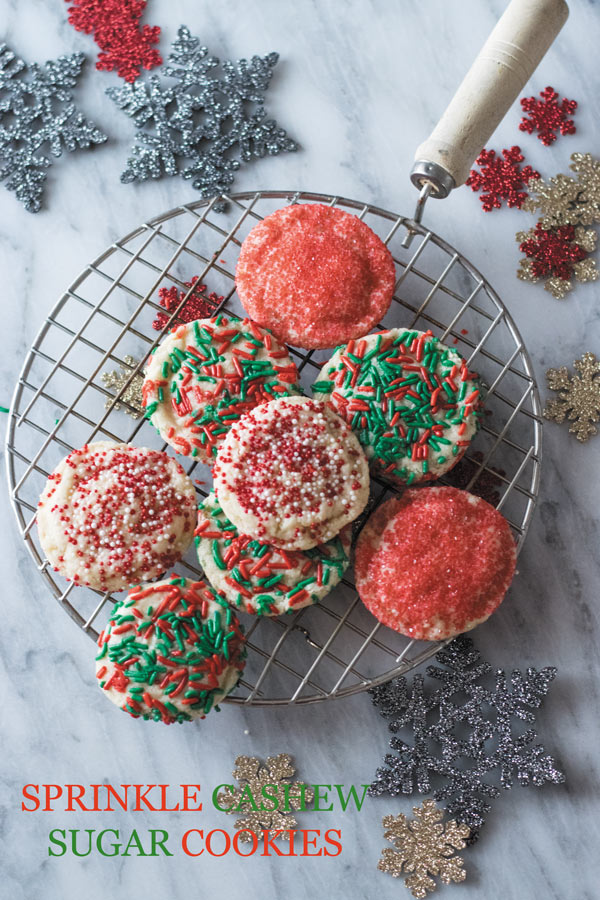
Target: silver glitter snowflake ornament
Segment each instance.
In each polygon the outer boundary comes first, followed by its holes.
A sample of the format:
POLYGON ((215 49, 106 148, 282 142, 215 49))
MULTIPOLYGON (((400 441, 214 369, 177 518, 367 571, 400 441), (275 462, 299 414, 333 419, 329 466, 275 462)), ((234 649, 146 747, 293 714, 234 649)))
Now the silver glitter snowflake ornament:
POLYGON ((492 671, 491 665, 482 661, 470 638, 463 635, 441 650, 435 657, 443 667, 429 666, 425 673, 441 686, 433 686, 420 675, 414 675, 411 688, 403 677, 370 690, 374 703, 389 722, 389 728, 394 734, 413 732, 410 743, 399 737, 391 738, 390 747, 396 753, 387 755, 369 790, 372 796, 388 793, 392 795, 433 792, 434 799, 445 801, 446 813, 472 828, 469 844, 475 841, 491 807, 488 801, 512 786, 514 772, 520 784, 539 786, 547 782, 562 783, 564 775, 540 745, 532 746, 537 737, 533 728, 515 735, 513 728, 514 718, 531 724, 557 672, 551 666, 538 671, 530 667, 525 674, 515 670, 509 680, 503 670, 496 670, 494 687, 488 688, 485 683, 492 671), (488 775, 496 775, 500 785, 487 780, 488 775))
POLYGON ((88 148, 106 140, 106 136, 78 110, 73 102, 71 89, 76 85, 84 59, 84 54, 75 53, 47 62, 42 66, 37 64, 27 65, 2 43, 0 47, 0 178, 8 189, 13 191, 29 212, 40 211, 47 170, 51 164, 50 156, 59 157, 63 150, 71 151, 88 148))
POLYGON ((123 184, 168 175, 178 175, 187 180, 206 198, 222 193, 230 187, 241 164, 255 158, 296 150, 298 146, 274 120, 268 119, 264 107, 264 97, 278 59, 277 53, 236 62, 223 61, 208 55, 208 51, 186 26, 181 26, 162 74, 175 82, 167 85, 155 74, 146 80, 107 89, 107 93, 120 109, 132 118, 138 130, 126 168, 120 177, 123 184))

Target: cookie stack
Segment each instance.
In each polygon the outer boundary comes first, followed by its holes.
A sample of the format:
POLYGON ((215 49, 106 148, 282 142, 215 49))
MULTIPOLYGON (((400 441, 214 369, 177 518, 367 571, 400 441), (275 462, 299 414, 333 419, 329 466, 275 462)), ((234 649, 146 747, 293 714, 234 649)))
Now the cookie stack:
POLYGON ((460 459, 478 429, 482 408, 481 385, 460 355, 429 332, 381 327, 395 291, 395 264, 387 246, 359 218, 332 207, 306 203, 279 210, 254 227, 242 245, 236 275, 237 292, 251 319, 228 318, 222 314, 174 327, 148 360, 143 389, 145 415, 175 452, 212 466, 214 488, 196 512, 195 489, 180 465, 165 453, 123 444, 94 443, 71 453, 53 472, 39 502, 38 530, 49 563, 69 580, 103 591, 133 589, 117 603, 99 640, 96 675, 105 694, 132 716, 171 723, 203 717, 234 688, 243 670, 246 651, 237 613, 275 617, 320 601, 342 578, 350 562, 352 524, 368 504, 370 479, 408 489, 375 509, 359 537, 356 553, 356 585, 366 607, 386 625, 414 638, 442 639, 478 625, 499 605, 514 573, 515 546, 506 520, 484 500, 449 487, 428 487, 460 459), (303 396, 297 367, 285 344, 311 349, 336 348, 313 385, 313 398, 303 396), (207 581, 195 582, 176 576, 156 582, 186 552, 193 540, 207 581))

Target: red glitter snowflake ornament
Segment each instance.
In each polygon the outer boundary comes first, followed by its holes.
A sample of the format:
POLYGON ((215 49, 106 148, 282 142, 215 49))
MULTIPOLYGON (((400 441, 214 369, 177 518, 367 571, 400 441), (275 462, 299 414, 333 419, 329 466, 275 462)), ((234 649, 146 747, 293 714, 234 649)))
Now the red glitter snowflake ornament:
POLYGON ((524 189, 529 180, 539 178, 541 174, 528 165, 521 167, 520 163, 525 160, 518 146, 514 146, 509 149, 502 149, 502 157, 496 155, 496 151, 484 149, 475 162, 482 171, 472 170, 465 183, 475 192, 482 191, 480 198, 483 210, 487 212, 502 206, 502 201, 506 201, 507 206, 520 208, 529 195, 524 189))
POLYGON ((519 129, 530 134, 537 130, 539 140, 546 146, 550 146, 556 139, 559 131, 561 135, 574 134, 576 130, 573 120, 569 117, 575 112, 578 102, 564 98, 559 103, 559 94, 549 85, 540 94, 541 100, 533 96, 521 99, 522 110, 529 115, 522 118, 519 129))
POLYGON ((141 68, 150 69, 162 64, 162 58, 158 50, 151 45, 159 43, 160 27, 144 25, 140 30, 139 22, 146 6, 146 0, 65 0, 70 3, 68 20, 76 29, 92 35, 101 50, 96 65, 97 70, 116 71, 118 76, 129 82, 133 82, 139 77, 141 68))
POLYGON ((580 282, 595 281, 598 277, 595 261, 587 257, 595 249, 596 233, 592 230, 586 230, 582 226, 564 225, 546 230, 539 221, 535 227, 527 232, 519 232, 516 236, 521 251, 525 254, 525 258, 521 260, 517 276, 523 280, 534 282, 545 278, 545 289, 558 299, 563 299, 572 289, 573 278, 580 282))
MULTIPOLYGON (((190 281, 185 283, 187 288, 195 286, 193 291, 184 305, 180 310, 172 324, 176 325, 193 321, 202 318, 207 318, 213 315, 220 303, 224 298, 213 292, 206 294, 206 285, 197 283, 200 279, 195 275, 190 281)), ((179 305, 187 292, 179 289, 174 285, 168 288, 163 287, 158 290, 159 303, 167 312, 158 312, 157 316, 153 323, 153 328, 158 331, 162 330, 168 322, 173 312, 179 305)))

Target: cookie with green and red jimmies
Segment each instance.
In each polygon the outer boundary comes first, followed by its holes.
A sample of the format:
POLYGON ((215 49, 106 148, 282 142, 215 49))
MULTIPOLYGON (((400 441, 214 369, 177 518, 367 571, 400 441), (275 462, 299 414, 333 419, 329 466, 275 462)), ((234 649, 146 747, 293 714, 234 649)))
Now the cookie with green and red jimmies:
POLYGON ((328 594, 340 581, 349 564, 352 526, 345 526, 339 534, 326 543, 304 551, 287 551, 240 533, 227 517, 218 503, 215 493, 211 492, 199 507, 195 541, 199 561, 207 579, 236 608, 251 614, 272 616, 292 611, 316 603, 328 594))
POLYGON ((288 352, 269 332, 248 319, 241 320, 218 315, 209 319, 201 319, 175 327, 163 340, 148 360, 143 387, 145 414, 163 437, 177 452, 212 464, 218 448, 232 424, 244 413, 275 398, 302 393, 299 386, 297 369, 288 352))
POLYGON ((408 485, 436 479, 453 467, 463 455, 480 426, 481 404, 481 387, 477 375, 469 370, 465 361, 457 351, 448 347, 428 332, 396 328, 371 335, 338 348, 332 357, 323 367, 313 389, 316 398, 329 401, 333 409, 351 425, 369 460, 373 472, 395 483, 408 485))
POLYGON ((99 636, 96 672, 100 688, 111 701, 133 717, 161 721, 166 724, 202 718, 236 687, 245 664, 246 650, 244 637, 235 613, 222 597, 206 582, 173 576, 167 580, 138 586, 114 606, 107 626, 99 636))

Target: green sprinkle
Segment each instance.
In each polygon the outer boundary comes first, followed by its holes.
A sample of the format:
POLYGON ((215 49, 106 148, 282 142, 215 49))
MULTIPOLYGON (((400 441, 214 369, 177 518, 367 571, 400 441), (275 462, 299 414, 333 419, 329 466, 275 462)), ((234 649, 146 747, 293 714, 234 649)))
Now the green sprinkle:
POLYGON ((216 564, 220 570, 226 570, 227 567, 223 560, 221 556, 220 551, 218 540, 213 540, 212 546, 212 550, 213 558, 216 564))
POLYGON ((298 591, 304 588, 308 585, 313 583, 316 579, 313 577, 309 577, 299 582, 292 590, 294 592, 298 591))
POLYGON ((239 570, 238 567, 234 567, 231 571, 232 577, 241 584, 245 586, 251 586, 250 582, 244 579, 239 570))
POLYGON ((274 575, 267 576, 258 580, 258 585, 264 588, 269 588, 281 580, 281 575, 278 574, 274 575))

